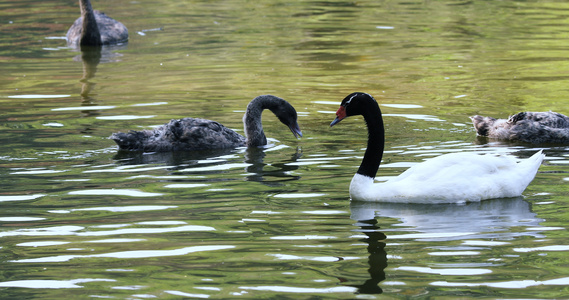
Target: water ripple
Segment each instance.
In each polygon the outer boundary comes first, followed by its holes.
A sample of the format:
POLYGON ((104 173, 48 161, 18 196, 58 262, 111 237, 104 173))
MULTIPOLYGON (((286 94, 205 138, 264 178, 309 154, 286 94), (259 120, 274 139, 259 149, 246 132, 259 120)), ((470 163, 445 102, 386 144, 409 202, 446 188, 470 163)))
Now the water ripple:
POLYGON ((467 256, 474 255, 480 255, 480 252, 476 251, 445 251, 441 252, 432 252, 428 253, 428 255, 437 256, 464 256, 469 255, 467 256))
POLYGON ((276 198, 309 198, 325 196, 327 194, 323 193, 283 193, 281 194, 277 194, 273 196, 276 198))
POLYGON ((383 114, 384 117, 402 117, 413 120, 433 121, 438 122, 443 122, 446 121, 438 118, 438 117, 430 115, 418 114, 383 114))
POLYGON ((492 270, 486 269, 475 269, 471 268, 467 269, 463 268, 455 268, 439 269, 435 269, 428 267, 403 266, 402 266, 394 269, 395 270, 413 271, 415 272, 431 274, 446 275, 459 275, 463 276, 472 275, 479 275, 492 273, 492 270))
POLYGON ((124 251, 108 253, 88 255, 63 255, 30 259, 14 260, 9 262, 26 263, 49 262, 64 262, 76 258, 118 258, 122 259, 133 258, 149 258, 156 257, 177 256, 186 255, 190 253, 209 251, 220 250, 235 248, 235 246, 229 245, 218 245, 214 246, 195 246, 169 250, 142 250, 124 251))
POLYGON ((137 165, 134 165, 130 166, 120 166, 113 168, 109 169, 87 170, 82 172, 85 173, 101 173, 108 172, 112 173, 129 172, 145 172, 154 170, 158 170, 171 168, 171 166, 163 166, 145 167, 141 167, 137 165))
POLYGON ((547 246, 538 247, 530 248, 514 248, 513 251, 518 252, 526 252, 545 251, 569 251, 569 245, 551 245, 547 246))
POLYGON ((338 293, 342 292, 347 293, 354 293, 357 289, 353 287, 341 286, 342 287, 335 286, 337 287, 323 288, 307 288, 287 286, 241 286, 240 289, 262 291, 269 291, 285 293, 338 293))
POLYGON ((113 279, 100 279, 86 278, 84 279, 62 280, 21 280, 0 282, 0 287, 18 287, 22 288, 43 289, 52 289, 75 288, 82 288, 83 286, 77 284, 89 282, 117 282, 113 279))
POLYGON ((56 170, 42 169, 38 169, 36 170, 19 171, 10 173, 10 174, 17 175, 15 174, 20 175, 24 174, 29 175, 48 174, 65 172, 68 170, 56 170))
POLYGON ((277 240, 312 240, 331 239, 336 239, 336 237, 334 236, 328 236, 310 235, 304 235, 300 236, 276 236, 270 237, 270 239, 277 240))
POLYGON ((187 188, 204 187, 209 186, 209 184, 197 184, 193 183, 195 184, 169 184, 164 186, 164 188, 187 188))
POLYGON ((215 165, 203 167, 188 168, 180 170, 178 171, 183 172, 193 172, 212 171, 223 171, 238 168, 245 168, 252 165, 253 164, 247 163, 226 163, 228 164, 215 165))
POLYGON ((144 192, 132 189, 95 189, 91 190, 86 190, 74 191, 67 193, 70 195, 97 195, 95 196, 106 195, 128 196, 137 197, 149 197, 162 196, 162 193, 154 193, 144 192))
POLYGON ((176 232, 199 231, 215 231, 215 227, 196 225, 189 225, 177 227, 165 228, 126 228, 114 230, 78 232, 86 227, 66 225, 68 226, 59 226, 31 229, 20 229, 12 231, 8 231, 0 232, 0 237, 15 236, 66 236, 70 235, 83 236, 106 236, 111 235, 134 234, 148 234, 163 233, 176 232))
POLYGON ((210 295, 204 294, 185 293, 185 292, 170 290, 168 290, 163 292, 173 295, 185 297, 194 298, 210 298, 210 295))
POLYGON ((96 117, 96 119, 105 120, 128 120, 147 119, 156 117, 156 115, 147 115, 143 116, 133 115, 116 115, 114 116, 102 116, 96 117))
POLYGON ((562 278, 554 279, 543 281, 530 280, 508 281, 501 282, 483 283, 456 283, 444 281, 436 281, 429 284, 435 286, 458 287, 462 286, 465 287, 477 287, 484 286, 497 288, 501 288, 516 289, 525 288, 533 286, 546 285, 544 286, 559 285, 564 286, 569 285, 569 277, 562 278))
POLYGON ((0 217, 0 222, 22 222, 35 221, 44 220, 47 218, 33 217, 0 217))
POLYGON ((50 110, 55 111, 74 111, 78 110, 82 111, 91 110, 102 110, 113 109, 117 107, 115 106, 81 106, 79 107, 72 107, 54 108, 50 110))
POLYGON ((78 236, 105 236, 112 235, 135 234, 145 234, 166 233, 177 232, 200 231, 215 231, 215 227, 196 225, 188 225, 184 226, 167 228, 128 228, 106 231, 96 231, 77 233, 78 236))
POLYGON ((66 98, 72 96, 70 95, 50 95, 34 94, 31 94, 27 95, 16 95, 8 96, 8 98, 23 99, 38 99, 57 98, 66 98))
POLYGON ((266 255, 275 257, 276 258, 280 260, 306 260, 310 261, 331 262, 335 262, 344 260, 348 260, 361 259, 360 257, 346 257, 324 256, 299 256, 295 255, 279 254, 266 254, 266 255))
POLYGON ((70 242, 54 241, 40 241, 36 242, 27 242, 16 244, 16 246, 31 247, 35 247, 54 246, 67 244, 70 242))
POLYGON ((43 194, 34 194, 32 195, 16 195, 4 196, 0 196, 0 202, 14 201, 18 201, 33 200, 47 195, 43 194))

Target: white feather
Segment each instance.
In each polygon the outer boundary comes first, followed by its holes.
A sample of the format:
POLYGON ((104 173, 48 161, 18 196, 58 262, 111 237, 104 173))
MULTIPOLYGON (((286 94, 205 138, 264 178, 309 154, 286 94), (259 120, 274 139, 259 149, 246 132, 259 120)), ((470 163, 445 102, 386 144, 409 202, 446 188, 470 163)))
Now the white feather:
POLYGON ((529 158, 519 161, 511 156, 480 155, 472 152, 452 153, 433 158, 410 168, 399 176, 382 183, 374 183, 373 178, 355 173, 350 185, 350 195, 353 200, 384 202, 443 203, 455 203, 477 201, 487 199, 520 196, 535 176, 545 156, 541 150, 529 158))

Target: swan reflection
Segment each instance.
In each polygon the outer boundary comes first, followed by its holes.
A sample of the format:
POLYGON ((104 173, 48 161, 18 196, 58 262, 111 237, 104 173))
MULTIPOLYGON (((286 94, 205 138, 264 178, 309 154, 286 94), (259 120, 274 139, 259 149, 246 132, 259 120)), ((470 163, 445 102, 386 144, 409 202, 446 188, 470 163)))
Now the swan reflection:
MULTIPOLYGON (((81 106, 97 106, 94 90, 95 85, 97 84, 91 81, 96 75, 98 66, 101 63, 116 62, 120 61, 122 54, 115 52, 119 50, 123 50, 127 48, 127 44, 123 44, 121 45, 112 45, 100 47, 81 47, 80 54, 73 58, 74 61, 78 61, 82 63, 82 76, 79 81, 81 84, 81 90, 80 94, 81 98, 81 106)), ((85 116, 94 116, 99 115, 99 110, 90 109, 86 109, 81 111, 85 116)))
POLYGON ((518 236, 529 235, 541 237, 536 231, 518 232, 512 232, 510 228, 519 226, 534 227, 544 220, 538 217, 531 210, 530 204, 521 197, 510 198, 495 199, 463 204, 450 204, 446 205, 391 203, 376 203, 355 201, 351 202, 351 218, 355 220, 368 220, 377 217, 386 217, 399 219, 401 223, 396 227, 407 227, 401 230, 408 231, 410 226, 416 233, 408 235, 395 235, 387 236, 391 239, 396 238, 413 238, 432 241, 438 240, 445 241, 460 239, 467 235, 471 238, 502 239, 511 239, 518 236))
MULTIPOLYGON (((543 235, 535 228, 540 228, 540 222, 544 221, 531 211, 531 205, 521 197, 511 198, 496 199, 462 204, 441 204, 437 205, 429 204, 383 203, 354 201, 350 202, 351 219, 356 221, 357 230, 367 236, 363 239, 368 245, 369 261, 369 270, 370 278, 362 285, 351 285, 358 288, 359 293, 369 293, 374 294, 381 293, 381 288, 376 285, 385 279, 384 269, 388 266, 385 248, 385 240, 405 239, 419 241, 437 241, 441 242, 466 239, 470 240, 477 239, 491 240, 499 245, 503 245, 498 241, 508 241, 520 236, 531 236, 542 239, 543 235), (381 231, 375 218, 389 218, 396 219, 401 222, 381 231), (525 227, 533 230, 512 230, 513 227, 525 227)), ((493 247, 493 243, 484 243, 488 247, 493 247)))
POLYGON ((387 254, 385 250, 386 243, 383 241, 387 238, 384 233, 378 231, 377 220, 373 219, 365 220, 358 220, 358 225, 360 229, 366 236, 362 241, 368 244, 367 249, 369 254, 368 261, 370 278, 360 285, 349 285, 358 289, 357 292, 363 294, 380 294, 384 291, 377 285, 382 281, 386 279, 385 271, 384 271, 387 266, 387 254))
POLYGON ((229 158, 234 158, 239 151, 236 149, 209 149, 211 150, 195 151, 184 151, 162 152, 152 152, 148 153, 133 151, 127 151, 119 150, 113 158, 114 159, 120 162, 121 165, 144 165, 155 164, 171 166, 170 170, 182 170, 198 166, 202 167, 208 159, 212 163, 227 162, 229 158))
POLYGON ((298 146, 295 152, 290 157, 290 159, 270 164, 265 163, 264 159, 266 155, 266 148, 261 148, 249 147, 245 153, 245 162, 251 164, 245 168, 248 173, 247 181, 253 181, 262 182, 269 186, 274 186, 283 185, 279 182, 301 179, 299 175, 295 175, 292 171, 298 170, 299 166, 289 163, 295 162, 302 157, 302 151, 298 146), (271 177, 277 178, 279 180, 267 180, 271 177))
POLYGON ((296 162, 302 155, 302 150, 298 148, 292 152, 288 146, 281 146, 265 147, 253 147, 233 149, 215 149, 199 151, 180 151, 149 153, 130 151, 118 151, 113 158, 120 165, 115 169, 118 173, 118 168, 123 168, 128 166, 130 171, 134 171, 136 167, 145 168, 152 166, 159 168, 166 169, 179 175, 190 174, 210 175, 221 172, 226 172, 235 169, 243 169, 245 173, 245 180, 259 182, 268 186, 281 186, 283 182, 300 179, 300 175, 294 173, 300 166, 291 163, 296 162), (285 149, 289 152, 278 156, 289 156, 281 159, 273 157, 271 152, 271 163, 265 162, 266 152, 280 151, 285 149), (240 158, 243 153, 244 157, 240 158))

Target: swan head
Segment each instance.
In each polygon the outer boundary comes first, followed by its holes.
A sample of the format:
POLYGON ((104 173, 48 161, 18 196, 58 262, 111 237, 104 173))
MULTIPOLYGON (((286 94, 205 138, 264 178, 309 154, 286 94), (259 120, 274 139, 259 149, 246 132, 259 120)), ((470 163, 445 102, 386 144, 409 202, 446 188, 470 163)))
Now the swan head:
POLYGON ((370 94, 360 92, 356 92, 349 95, 342 100, 340 108, 336 111, 336 118, 330 123, 330 127, 335 125, 345 118, 350 116, 357 115, 361 115, 366 109, 364 104, 371 102, 377 102, 370 94))
POLYGON ((477 133, 477 135, 482 136, 488 136, 493 127, 497 127, 496 126, 498 120, 494 118, 488 117, 484 117, 479 115, 475 115, 475 116, 469 118, 472 120, 474 128, 476 129, 477 133))
POLYGON ((290 112, 288 113, 283 117, 281 118, 278 114, 277 116, 282 123, 286 125, 291 131, 296 138, 299 138, 303 136, 300 128, 297 122, 297 115, 293 108, 294 116, 294 118, 290 112))
POLYGON ((277 101, 277 105, 273 107, 268 107, 277 117, 280 121, 288 127, 296 138, 302 137, 302 133, 297 121, 298 117, 296 111, 292 105, 286 101, 278 98, 283 101, 277 101))

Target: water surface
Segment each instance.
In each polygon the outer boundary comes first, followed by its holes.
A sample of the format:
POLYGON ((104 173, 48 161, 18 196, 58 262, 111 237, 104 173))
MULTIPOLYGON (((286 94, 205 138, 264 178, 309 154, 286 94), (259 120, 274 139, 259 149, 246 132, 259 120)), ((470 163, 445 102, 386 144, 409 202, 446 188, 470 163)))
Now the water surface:
POLYGON ((174 298, 308 298, 353 299, 457 297, 466 298, 564 298, 569 284, 567 166, 569 162, 567 147, 514 144, 477 138, 467 116, 478 114, 504 117, 522 110, 552 110, 567 114, 569 4, 562 1, 327 1, 268 2, 232 1, 94 1, 94 7, 125 23, 131 33, 128 44, 105 48, 99 53, 83 53, 66 47, 64 35, 79 13, 76 1, 36 1, 1 2, 0 75, 0 174, 0 251, 2 263, 0 299, 114 298, 119 299, 174 298), (548 158, 522 197, 461 204, 429 205, 349 202, 348 186, 365 150, 366 130, 362 118, 354 117, 333 128, 328 127, 342 98, 353 91, 369 92, 380 102, 386 125, 387 146, 378 180, 384 180, 425 159, 453 151, 505 152, 524 159, 543 147, 548 158), (304 137, 298 141, 270 112, 262 116, 270 144, 268 148, 189 153, 120 153, 108 136, 115 131, 151 128, 174 118, 189 116, 214 119, 242 133, 241 117, 248 102, 259 94, 273 94, 288 100, 296 107, 304 137))

